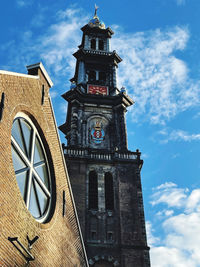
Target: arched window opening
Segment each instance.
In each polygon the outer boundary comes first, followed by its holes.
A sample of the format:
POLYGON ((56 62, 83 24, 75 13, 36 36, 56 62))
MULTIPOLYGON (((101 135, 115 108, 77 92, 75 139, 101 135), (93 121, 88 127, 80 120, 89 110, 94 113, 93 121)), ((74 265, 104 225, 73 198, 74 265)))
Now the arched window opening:
POLYGON ((54 185, 52 176, 50 172, 51 167, 48 160, 47 155, 48 151, 35 125, 31 119, 25 114, 19 113, 13 122, 11 139, 12 155, 13 165, 16 177, 17 182, 26 206, 32 215, 38 222, 43 223, 49 220, 52 210, 53 189, 54 185))
POLYGON ((96 39, 92 39, 91 42, 91 49, 96 49, 96 39))
POLYGON ((104 72, 99 72, 99 81, 102 82, 106 82, 106 73, 104 72))
POLYGON ((104 50, 104 41, 103 40, 99 40, 99 50, 104 50))
POLYGON ((108 173, 105 174, 105 206, 106 210, 113 210, 114 208, 114 194, 113 183, 113 179, 112 174, 108 172, 108 173))
POLYGON ((96 80, 96 72, 92 70, 90 71, 89 72, 88 81, 91 82, 97 81, 96 80))
POLYGON ((97 210, 98 208, 98 184, 97 175, 95 171, 91 171, 89 174, 89 209, 93 209, 97 210))

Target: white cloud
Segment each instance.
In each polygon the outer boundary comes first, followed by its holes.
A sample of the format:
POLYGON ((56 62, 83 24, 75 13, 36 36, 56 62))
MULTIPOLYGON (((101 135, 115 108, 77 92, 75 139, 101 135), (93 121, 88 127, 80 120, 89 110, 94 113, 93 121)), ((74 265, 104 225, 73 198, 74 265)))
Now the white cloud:
POLYGON ((200 189, 195 189, 191 192, 186 188, 179 188, 175 183, 165 183, 158 187, 153 189, 153 198, 155 198, 155 191, 159 197, 157 202, 153 203, 153 205, 158 205, 160 210, 158 215, 167 215, 165 216, 160 216, 159 219, 163 220, 161 224, 164 234, 164 238, 162 239, 154 236, 154 229, 149 221, 147 225, 149 240, 150 245, 151 243, 151 264, 155 267, 178 267, 176 266, 185 267, 196 267, 200 266, 200 256, 199 252, 200 242, 200 189), (170 201, 166 198, 166 191, 170 199, 173 194, 175 189, 178 195, 182 192, 184 196, 181 201, 181 205, 177 205, 176 200, 173 206, 170 201), (164 204, 173 208, 179 208, 179 212, 174 209, 167 210, 162 208, 164 204), (162 202, 158 200, 162 198, 162 202), (168 215, 171 217, 166 217, 168 215), (160 206, 161 202, 162 206, 160 206))
POLYGON ((200 112, 197 112, 193 117, 193 119, 197 119, 200 118, 200 112))
POLYGON ((20 7, 24 7, 29 5, 33 2, 30 0, 16 0, 17 5, 20 7))
POLYGON ((184 142, 199 141, 200 139, 200 133, 198 134, 190 134, 185 131, 181 130, 173 130, 170 132, 165 129, 165 130, 159 132, 158 134, 160 134, 164 136, 164 139, 160 142, 164 143, 168 143, 170 141, 186 141, 184 142))
POLYGON ((187 132, 180 130, 174 130, 170 135, 170 140, 180 140, 187 141, 200 140, 200 134, 188 134, 187 132))
POLYGON ((59 110, 63 113, 61 114, 65 114, 65 116, 67 112, 67 108, 68 106, 66 102, 65 103, 60 105, 59 110))
POLYGON ((185 199, 187 198, 186 191, 187 193, 187 189, 184 189, 176 187, 173 183, 166 183, 157 188, 156 192, 153 193, 152 198, 151 204, 154 206, 160 204, 158 203, 163 203, 168 205, 168 207, 182 207, 185 203, 185 199))
POLYGON ((58 96, 58 92, 54 90, 50 90, 50 95, 52 99, 58 96))
MULTIPOLYGON (((56 18, 56 23, 54 17, 54 23, 50 24, 42 35, 36 36, 34 32, 29 31, 21 33, 21 43, 17 43, 14 41, 9 43, 9 52, 7 61, 12 71, 19 71, 23 65, 25 66, 35 62, 42 61, 49 74, 54 82, 55 85, 59 85, 60 81, 62 85, 64 91, 66 85, 63 82, 63 78, 67 82, 74 74, 76 59, 71 55, 78 49, 77 46, 81 43, 82 33, 80 29, 89 20, 80 9, 74 9, 70 8, 66 10, 58 12, 56 18)), ((40 19, 39 24, 34 26, 38 26, 44 22, 44 13, 46 10, 42 9, 37 15, 40 19)), ((7 44, 1 44, 0 49, 5 50, 7 44)), ((30 22, 33 27, 34 19, 30 22)))
POLYGON ((172 159, 174 159, 180 157, 181 154, 180 153, 176 153, 172 155, 172 159))
POLYGON ((186 211, 189 212, 194 211, 196 208, 199 212, 200 208, 200 189, 195 189, 195 191, 194 189, 188 198, 186 207, 186 211))
POLYGON ((63 14, 59 13, 59 17, 64 19, 57 23, 50 26, 46 34, 40 38, 39 42, 41 43, 39 51, 41 57, 56 74, 57 75, 67 75, 70 79, 74 73, 75 65, 75 60, 72 55, 76 50, 77 46, 81 43, 81 33, 80 28, 86 23, 87 19, 86 17, 80 14, 78 10, 67 9, 63 14), (75 15, 78 11, 78 13, 75 17, 75 15))
POLYGON ((153 229, 150 221, 146 221, 146 230, 148 238, 148 245, 151 246, 152 246, 157 243, 161 241, 160 240, 157 236, 156 238, 154 234, 154 229, 153 229))
POLYGON ((185 4, 186 2, 186 0, 176 0, 177 5, 180 6, 185 4))
POLYGON ((189 258, 179 249, 163 246, 158 246, 160 247, 155 247, 151 248, 150 253, 151 251, 151 263, 152 267, 196 267, 199 265, 196 265, 194 261, 189 258))
POLYGON ((153 188, 154 192, 156 190, 165 189, 177 187, 177 185, 175 183, 171 182, 165 182, 165 183, 160 185, 155 188, 153 188))
POLYGON ((190 258, 194 260, 198 263, 200 264, 200 255, 199 251, 200 241, 200 213, 198 212, 193 212, 195 213, 187 214, 180 214, 176 216, 170 218, 166 220, 163 224, 163 226, 167 232, 168 233, 165 241, 166 245, 166 246, 176 248, 184 252, 185 254, 188 253, 190 254, 190 258))
MULTIPOLYGON (((163 124, 168 120, 177 115, 178 113, 200 104, 200 84, 189 77, 189 71, 187 63, 175 56, 175 51, 183 51, 187 44, 189 37, 189 33, 186 27, 175 27, 168 29, 157 29, 152 31, 124 34, 119 27, 116 27, 116 35, 112 41, 114 47, 123 59, 122 63, 119 64, 119 86, 124 85, 126 86, 130 95, 135 101, 135 107, 131 108, 129 113, 135 121, 147 120, 153 123, 158 123, 163 124)), ((36 58, 43 61, 49 73, 57 85, 65 77, 68 79, 74 76, 75 60, 72 55, 81 41, 82 35, 80 28, 88 22, 89 18, 83 11, 76 7, 72 7, 65 10, 58 11, 56 17, 57 21, 47 27, 46 33, 38 37, 30 33, 25 36, 21 33, 23 42, 17 47, 15 41, 12 49, 9 54, 10 58, 10 66, 24 65, 28 64, 36 58)), ((40 23, 43 23, 43 13, 38 15, 40 18, 40 23)))
POLYGON ((175 52, 178 50, 184 50, 190 35, 186 27, 175 27, 165 31, 158 30, 133 34, 126 34, 119 32, 117 34, 113 41, 116 49, 122 57, 123 61, 119 66, 119 82, 120 86, 124 85, 128 88, 129 93, 135 101, 135 106, 131 111, 132 118, 137 121, 139 118, 144 117, 154 123, 164 123, 180 112, 189 108, 200 104, 200 86, 199 82, 191 80, 189 76, 188 77, 189 70, 186 63, 175 56, 175 52))
POLYGON ((165 209, 163 210, 156 213, 156 214, 159 218, 160 219, 161 219, 172 216, 174 213, 174 211, 172 210, 167 209, 166 211, 165 209))

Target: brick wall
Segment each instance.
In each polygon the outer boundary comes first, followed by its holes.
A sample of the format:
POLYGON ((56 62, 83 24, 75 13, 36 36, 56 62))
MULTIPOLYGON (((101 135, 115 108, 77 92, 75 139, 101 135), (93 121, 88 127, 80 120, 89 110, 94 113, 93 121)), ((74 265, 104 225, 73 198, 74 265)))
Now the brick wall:
POLYGON ((87 266, 85 259, 84 249, 81 242, 81 238, 77 222, 67 174, 65 168, 60 145, 58 137, 49 95, 49 85, 45 77, 40 69, 38 69, 38 76, 26 75, 22 76, 12 73, 8 73, 0 71, 0 100, 3 92, 5 96, 4 106, 2 119, 0 122, 0 266, 34 266, 39 267, 62 266, 87 266), (35 220, 27 209, 24 202, 18 186, 12 162, 11 147, 11 131, 14 118, 18 112, 23 112, 29 116, 46 142, 47 150, 52 161, 56 186, 56 195, 55 208, 51 220, 47 223, 40 223, 35 220), (36 258, 27 265, 24 258, 7 238, 10 237, 18 237, 19 241, 27 248, 27 235, 31 239, 38 235, 39 238, 32 247, 31 254, 36 258), (63 191, 65 191, 66 199, 65 214, 63 217, 63 191), (44 84, 45 91, 44 104, 41 106, 42 88, 44 84))

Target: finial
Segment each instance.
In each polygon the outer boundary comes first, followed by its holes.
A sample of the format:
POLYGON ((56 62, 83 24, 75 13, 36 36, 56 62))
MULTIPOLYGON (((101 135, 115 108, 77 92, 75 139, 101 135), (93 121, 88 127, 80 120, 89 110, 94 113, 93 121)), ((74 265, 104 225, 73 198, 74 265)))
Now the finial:
POLYGON ((97 17, 97 11, 99 7, 95 4, 95 12, 94 17, 97 17))

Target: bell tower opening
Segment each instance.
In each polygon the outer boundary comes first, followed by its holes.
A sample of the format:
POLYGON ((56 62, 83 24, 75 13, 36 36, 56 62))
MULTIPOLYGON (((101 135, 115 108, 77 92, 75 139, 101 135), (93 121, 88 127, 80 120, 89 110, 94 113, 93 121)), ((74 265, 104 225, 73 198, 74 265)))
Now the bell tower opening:
POLYGON ((99 40, 99 48, 98 46, 99 50, 104 50, 104 41, 103 40, 99 40))
POLYGON ((90 210, 91 209, 98 210, 98 186, 97 173, 95 171, 91 171, 89 174, 89 206, 88 204, 90 210))
POLYGON ((104 183, 105 187, 105 209, 108 210, 114 210, 114 196, 113 183, 113 179, 112 174, 108 172, 109 173, 105 173, 105 185, 104 183))
POLYGON ((93 39, 91 41, 91 49, 95 50, 96 48, 96 41, 97 40, 93 39))

